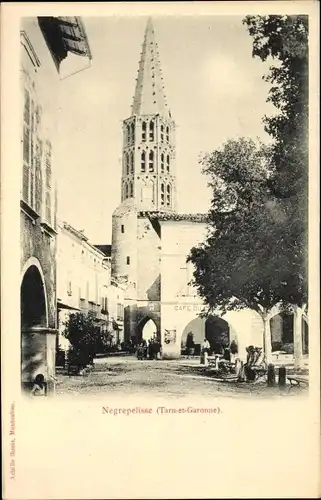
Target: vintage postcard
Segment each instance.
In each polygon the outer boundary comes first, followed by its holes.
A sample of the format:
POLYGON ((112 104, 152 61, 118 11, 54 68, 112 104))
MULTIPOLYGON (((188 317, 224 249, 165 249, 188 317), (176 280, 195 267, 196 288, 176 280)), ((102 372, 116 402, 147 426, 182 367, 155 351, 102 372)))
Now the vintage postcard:
POLYGON ((319 498, 320 491, 319 168, 319 4, 313 1, 293 2, 260 2, 2 3, 1 12, 1 278, 3 499, 12 500, 190 498, 319 498))

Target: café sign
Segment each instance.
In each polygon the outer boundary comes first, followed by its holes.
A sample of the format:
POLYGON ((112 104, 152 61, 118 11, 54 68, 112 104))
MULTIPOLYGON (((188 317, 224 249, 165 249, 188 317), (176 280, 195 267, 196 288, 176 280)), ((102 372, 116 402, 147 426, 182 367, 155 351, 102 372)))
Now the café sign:
POLYGON ((182 311, 199 312, 203 312, 204 310, 204 305, 202 304, 177 304, 174 306, 174 310, 177 311, 182 311))

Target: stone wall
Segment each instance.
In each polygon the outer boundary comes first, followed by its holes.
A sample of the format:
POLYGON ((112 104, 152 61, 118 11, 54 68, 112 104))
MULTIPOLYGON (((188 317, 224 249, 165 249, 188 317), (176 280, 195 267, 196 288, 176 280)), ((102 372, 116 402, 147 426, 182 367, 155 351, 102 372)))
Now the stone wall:
POLYGON ((160 301, 160 289, 161 285, 160 272, 160 257, 161 241, 159 236, 153 227, 150 221, 146 218, 139 218, 138 221, 137 244, 137 257, 138 261, 137 268, 137 298, 143 300, 160 301))
POLYGON ((22 211, 20 216, 21 224, 21 282, 25 273, 32 263, 32 259, 36 259, 39 263, 43 274, 46 294, 47 312, 48 322, 46 326, 50 328, 56 328, 56 261, 55 257, 56 253, 56 238, 48 234, 41 226, 39 220, 34 222, 22 211))

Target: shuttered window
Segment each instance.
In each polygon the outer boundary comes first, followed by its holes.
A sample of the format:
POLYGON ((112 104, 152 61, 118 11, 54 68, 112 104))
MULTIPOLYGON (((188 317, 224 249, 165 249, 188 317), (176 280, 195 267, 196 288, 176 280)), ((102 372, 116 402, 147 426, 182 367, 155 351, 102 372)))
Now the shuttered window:
POLYGON ((39 138, 37 141, 36 147, 35 162, 35 208, 37 213, 41 213, 42 199, 42 147, 42 142, 39 138))
POLYGON ((52 192, 51 187, 52 181, 51 176, 52 178, 52 146, 50 141, 46 141, 45 165, 45 173, 46 177, 45 188, 45 218, 47 223, 51 225, 53 221, 52 220, 52 192))
POLYGON ((30 202, 29 202, 32 208, 35 208, 35 179, 34 144, 35 121, 34 111, 35 113, 35 106, 33 101, 31 101, 31 107, 30 111, 31 115, 30 124, 30 202))
POLYGON ((42 142, 38 136, 41 119, 41 108, 35 103, 33 92, 25 87, 24 92, 23 127, 23 144, 22 159, 23 163, 22 180, 22 199, 34 210, 39 214, 41 213, 42 205, 42 159, 43 151, 42 142))
POLYGON ((24 91, 24 100, 23 123, 23 164, 22 187, 22 197, 25 202, 29 204, 30 202, 30 155, 31 157, 30 148, 31 131, 30 128, 30 106, 31 108, 30 100, 30 96, 29 92, 26 88, 24 91))

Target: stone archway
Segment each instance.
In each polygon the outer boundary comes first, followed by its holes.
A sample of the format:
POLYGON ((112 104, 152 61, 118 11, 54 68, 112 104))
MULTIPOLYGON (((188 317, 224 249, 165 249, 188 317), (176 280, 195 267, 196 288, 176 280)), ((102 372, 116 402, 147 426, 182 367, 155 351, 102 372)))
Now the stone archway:
POLYGON ((143 339, 147 340, 151 338, 152 336, 156 334, 156 335, 159 340, 160 334, 157 324, 158 323, 152 315, 145 315, 139 322, 136 327, 135 334, 136 342, 140 342, 143 339))
MULTIPOLYGON (((270 320, 271 337, 272 347, 272 352, 279 351, 283 351, 289 354, 293 354, 294 350, 294 314, 291 312, 280 312, 272 317, 270 320)), ((308 324, 306 319, 302 316, 302 353, 307 355, 308 351, 308 324)))
POLYGON ((197 317, 190 321, 185 327, 182 333, 181 340, 181 353, 185 352, 187 337, 189 333, 193 333, 193 338, 195 345, 195 353, 197 356, 200 352, 200 348, 205 336, 205 326, 206 318, 197 317))
POLYGON ((205 325, 205 337, 209 342, 211 346, 211 350, 216 353, 220 353, 222 349, 228 347, 230 343, 230 327, 228 322, 218 316, 214 316, 210 315, 206 320, 205 325))
POLYGON ((40 273, 38 269, 35 265, 31 265, 26 271, 23 277, 21 285, 21 328, 28 328, 36 326, 47 326, 47 318, 46 295, 44 284, 40 273))
POLYGON ((181 342, 181 352, 185 350, 187 336, 190 332, 193 333, 193 338, 195 345, 195 354, 199 354, 201 345, 205 338, 209 341, 212 351, 217 353, 221 352, 222 348, 229 346, 231 340, 236 338, 235 332, 231 328, 227 321, 218 316, 211 315, 206 318, 199 317, 195 318, 187 324, 182 333, 181 342))
POLYGON ((41 373, 45 374, 47 369, 47 337, 44 333, 48 328, 47 321, 48 321, 46 292, 42 275, 37 265, 31 264, 26 270, 22 278, 21 287, 20 307, 21 311, 21 380, 23 388, 28 388, 37 373, 41 373))
POLYGON ((151 338, 157 335, 157 326, 152 318, 147 319, 147 320, 142 328, 142 339, 146 340, 147 341, 151 338))

